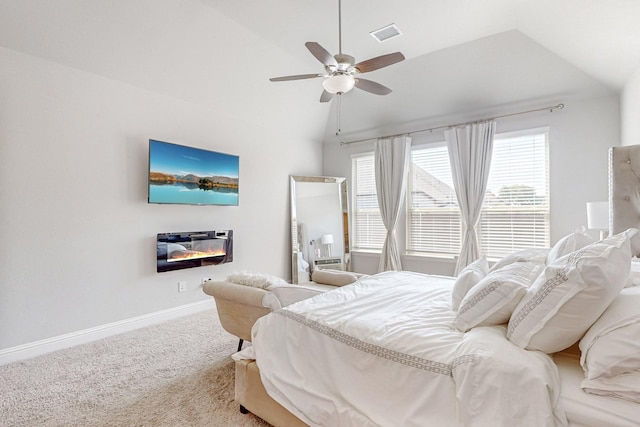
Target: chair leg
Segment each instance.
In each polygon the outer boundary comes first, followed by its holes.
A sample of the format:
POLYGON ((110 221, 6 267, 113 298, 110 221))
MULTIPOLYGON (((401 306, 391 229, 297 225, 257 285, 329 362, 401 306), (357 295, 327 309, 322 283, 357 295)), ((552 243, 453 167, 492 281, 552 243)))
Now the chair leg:
POLYGON ((237 351, 239 351, 237 352, 241 351, 243 344, 244 340, 242 339, 240 339, 239 342, 237 351))

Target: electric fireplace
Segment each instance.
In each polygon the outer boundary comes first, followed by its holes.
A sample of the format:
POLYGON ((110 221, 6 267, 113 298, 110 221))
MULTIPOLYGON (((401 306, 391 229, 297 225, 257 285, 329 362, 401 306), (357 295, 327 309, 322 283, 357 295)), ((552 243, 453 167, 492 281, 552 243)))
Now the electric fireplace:
POLYGON ((157 233, 157 272, 160 272, 226 263, 233 261, 233 230, 223 230, 221 231, 205 231, 170 233, 157 233))

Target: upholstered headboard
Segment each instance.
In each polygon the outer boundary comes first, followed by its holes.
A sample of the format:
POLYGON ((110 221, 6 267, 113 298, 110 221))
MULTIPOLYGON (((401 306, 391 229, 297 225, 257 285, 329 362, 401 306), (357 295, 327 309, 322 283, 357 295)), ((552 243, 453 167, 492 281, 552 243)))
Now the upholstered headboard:
MULTIPOLYGON (((612 147, 609 152, 609 178, 610 234, 616 234, 631 228, 640 228, 640 145, 612 147)), ((634 249, 636 257, 640 249, 634 249)))

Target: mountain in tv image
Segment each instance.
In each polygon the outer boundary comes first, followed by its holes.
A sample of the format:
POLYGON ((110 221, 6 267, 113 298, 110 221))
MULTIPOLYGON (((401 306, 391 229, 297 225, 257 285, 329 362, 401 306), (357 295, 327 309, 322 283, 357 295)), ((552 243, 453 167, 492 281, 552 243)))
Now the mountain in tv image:
POLYGON ((179 175, 174 175, 161 172, 155 172, 151 171, 149 177, 150 181, 155 185, 168 185, 183 184, 185 187, 193 189, 198 188, 204 190, 219 190, 226 189, 230 191, 234 190, 238 191, 238 178, 223 176, 199 176, 192 174, 188 174, 183 176, 179 175))

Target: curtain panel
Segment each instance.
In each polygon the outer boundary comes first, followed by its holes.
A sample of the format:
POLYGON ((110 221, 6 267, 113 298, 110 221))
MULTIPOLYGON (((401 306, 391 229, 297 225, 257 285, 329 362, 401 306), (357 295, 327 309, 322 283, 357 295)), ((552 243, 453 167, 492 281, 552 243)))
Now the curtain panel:
POLYGON ((400 254, 396 238, 396 229, 406 189, 406 179, 410 156, 411 138, 407 135, 390 138, 382 138, 377 140, 375 144, 375 176, 377 195, 381 216, 387 232, 380 259, 378 272, 393 270, 398 271, 402 270, 400 254))
POLYGON ((481 256, 476 230, 476 225, 479 219, 486 191, 491 162, 496 125, 495 121, 482 122, 470 124, 445 131, 445 137, 448 149, 454 186, 461 213, 463 232, 463 238, 460 255, 457 262, 455 270, 455 276, 466 266, 481 256))

